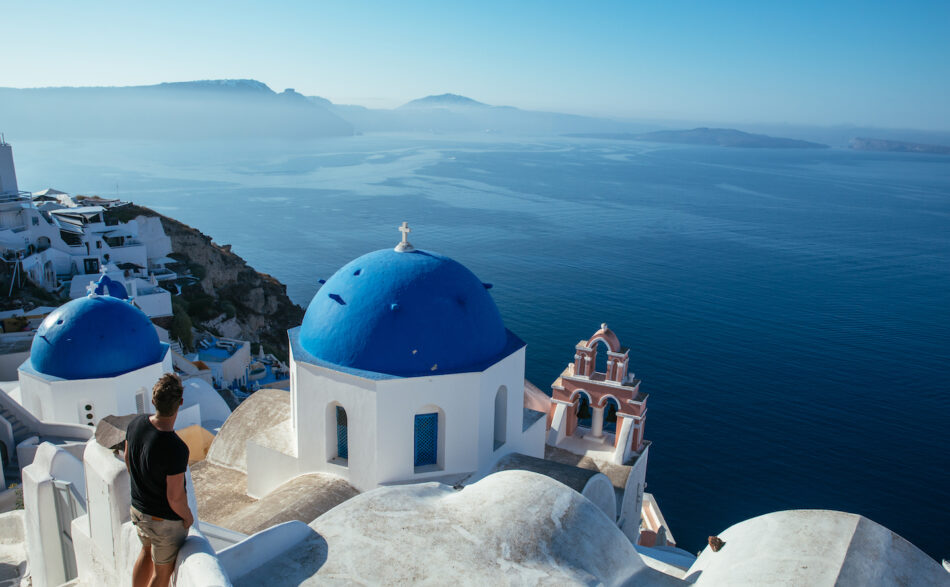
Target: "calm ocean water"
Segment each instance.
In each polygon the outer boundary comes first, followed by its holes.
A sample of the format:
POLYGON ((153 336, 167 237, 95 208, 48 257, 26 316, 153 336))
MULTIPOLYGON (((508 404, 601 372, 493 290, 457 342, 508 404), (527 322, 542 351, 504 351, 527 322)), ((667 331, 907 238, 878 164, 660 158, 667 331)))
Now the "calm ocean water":
POLYGON ((712 535, 745 518, 784 508, 828 508, 860 513, 898 532, 935 557, 950 557, 950 231, 950 157, 841 151, 730 150, 574 139, 376 135, 312 142, 15 142, 20 189, 58 188, 73 193, 117 194, 177 218, 234 247, 251 265, 284 281, 293 300, 305 306, 323 279, 357 255, 397 243, 399 222, 410 221, 413 244, 455 257, 487 282, 508 326, 528 342, 528 378, 545 389, 573 355, 573 345, 606 321, 631 349, 631 365, 651 395, 646 437, 654 441, 647 479, 680 546, 695 551, 712 535))

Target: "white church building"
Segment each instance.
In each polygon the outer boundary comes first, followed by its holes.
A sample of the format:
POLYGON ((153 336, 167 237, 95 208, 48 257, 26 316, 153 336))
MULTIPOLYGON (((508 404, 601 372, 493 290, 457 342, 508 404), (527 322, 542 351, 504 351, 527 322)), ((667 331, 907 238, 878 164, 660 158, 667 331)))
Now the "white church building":
MULTIPOLYGON (((526 344, 505 327, 498 310, 482 282, 464 266, 447 257, 413 248, 406 240, 395 248, 372 252, 347 263, 324 284, 311 302, 301 326, 290 331, 291 403, 295 461, 287 475, 313 471, 337 474, 362 492, 386 484, 438 479, 456 481, 484 476, 501 457, 512 452, 544 457, 544 413, 525 414, 523 395, 526 344)), ((248 461, 249 475, 254 475, 256 463, 248 461)))
MULTIPOLYGON (((126 300, 101 291, 101 296, 95 293, 68 302, 49 315, 40 326, 33 340, 30 356, 19 368, 20 402, 39 420, 95 426, 101 417, 109 414, 151 413, 151 388, 163 373, 173 372, 171 356, 168 344, 160 342, 156 330, 146 315, 126 300)), ((108 282, 110 278, 103 276, 99 283, 108 282)))
MULTIPOLYGON (((47 315, 33 337, 29 355, 18 368, 16 381, 0 382, 0 461, 9 474, 11 467, 26 467, 32 460, 38 443, 48 436, 65 446, 88 439, 103 416, 154 413, 151 397, 152 388, 163 373, 174 373, 170 346, 160 340, 155 326, 141 309, 132 304, 123 285, 103 274, 90 286, 88 295, 69 301, 47 315)), ((227 404, 208 382, 195 378, 186 381, 184 399, 176 428, 202 427, 213 434, 231 414, 227 404)))

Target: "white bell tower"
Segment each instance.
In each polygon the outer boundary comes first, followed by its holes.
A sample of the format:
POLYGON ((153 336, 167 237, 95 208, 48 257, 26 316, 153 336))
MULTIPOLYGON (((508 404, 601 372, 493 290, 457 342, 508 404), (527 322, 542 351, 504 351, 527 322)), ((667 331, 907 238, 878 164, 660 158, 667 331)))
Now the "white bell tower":
POLYGON ((18 193, 18 187, 13 159, 12 146, 6 142, 0 134, 0 194, 9 193, 18 193))

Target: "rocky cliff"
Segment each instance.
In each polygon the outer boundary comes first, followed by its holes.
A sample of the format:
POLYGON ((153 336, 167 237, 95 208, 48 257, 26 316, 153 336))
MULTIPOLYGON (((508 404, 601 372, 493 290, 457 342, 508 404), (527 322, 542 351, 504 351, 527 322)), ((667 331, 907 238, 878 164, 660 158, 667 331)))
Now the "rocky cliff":
POLYGON ((181 274, 193 275, 192 284, 181 284, 181 295, 173 297, 175 316, 172 333, 175 338, 182 338, 187 347, 189 342, 185 333, 191 324, 199 330, 208 330, 215 334, 262 343, 266 350, 286 360, 288 353, 287 329, 300 325, 305 311, 290 300, 286 293, 286 286, 270 275, 258 272, 230 250, 230 246, 218 246, 210 237, 191 227, 147 208, 131 204, 109 210, 106 215, 117 220, 126 221, 139 216, 160 217, 165 233, 170 237, 173 250, 171 256, 180 261, 170 268, 181 274))

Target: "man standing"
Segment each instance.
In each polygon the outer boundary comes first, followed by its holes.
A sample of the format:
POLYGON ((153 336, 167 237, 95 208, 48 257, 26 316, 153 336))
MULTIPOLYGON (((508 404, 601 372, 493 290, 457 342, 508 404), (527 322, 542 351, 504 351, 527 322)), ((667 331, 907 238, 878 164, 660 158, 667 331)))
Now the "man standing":
POLYGON ((176 417, 183 400, 183 388, 180 380, 175 374, 164 374, 153 388, 152 402, 156 409, 156 414, 138 416, 127 427, 125 458, 131 481, 131 516, 143 547, 133 567, 133 587, 166 587, 172 574, 178 553, 194 520, 188 505, 185 481, 189 452, 187 446, 174 431, 176 417))

